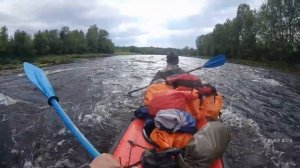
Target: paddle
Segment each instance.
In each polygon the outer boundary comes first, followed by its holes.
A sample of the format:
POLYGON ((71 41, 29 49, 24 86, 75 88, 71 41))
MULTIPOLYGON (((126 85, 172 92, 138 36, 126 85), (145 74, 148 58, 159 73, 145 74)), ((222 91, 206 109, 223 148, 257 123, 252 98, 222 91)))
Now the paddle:
POLYGON ((48 98, 48 104, 53 107, 59 117, 66 127, 70 130, 72 134, 80 143, 89 154, 91 156, 94 158, 100 155, 100 154, 96 149, 84 136, 79 130, 73 123, 66 113, 65 113, 61 107, 58 102, 58 98, 56 97, 53 89, 49 81, 43 71, 43 70, 29 63, 25 62, 23 63, 25 73, 30 81, 48 98))
MULTIPOLYGON (((197 70, 199 70, 203 68, 212 68, 217 67, 222 65, 226 62, 225 59, 225 55, 223 54, 219 54, 221 55, 218 55, 208 60, 203 66, 193 69, 189 71, 187 71, 187 73, 197 70)), ((133 90, 127 93, 128 95, 137 91, 147 88, 149 86, 144 86, 144 87, 133 90)))
POLYGON ((223 54, 221 54, 216 56, 212 58, 211 58, 202 66, 189 71, 187 71, 187 73, 197 70, 204 68, 214 68, 225 64, 226 60, 225 59, 225 55, 223 54))

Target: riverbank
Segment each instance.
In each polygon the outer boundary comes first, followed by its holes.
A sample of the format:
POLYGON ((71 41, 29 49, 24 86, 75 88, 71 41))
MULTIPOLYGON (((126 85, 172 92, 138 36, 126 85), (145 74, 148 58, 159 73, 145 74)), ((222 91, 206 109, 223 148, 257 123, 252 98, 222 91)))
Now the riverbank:
POLYGON ((0 71, 3 70, 19 69, 22 68, 22 63, 25 61, 27 61, 39 66, 46 66, 60 64, 64 64, 72 62, 79 59, 86 59, 95 58, 108 57, 118 55, 135 55, 138 53, 134 53, 119 51, 117 51, 112 54, 88 53, 90 54, 78 54, 58 55, 50 55, 33 58, 28 60, 24 59, 22 60, 24 61, 18 60, 5 61, 9 63, 2 63, 1 59, 0 62, 0 71))
POLYGON ((229 59, 228 62, 238 64, 247 65, 255 67, 271 69, 279 70, 285 72, 297 74, 300 74, 300 65, 291 65, 284 62, 273 62, 267 61, 261 62, 255 61, 243 60, 229 59))
MULTIPOLYGON (((265 61, 261 62, 257 61, 245 60, 233 59, 229 59, 227 58, 226 62, 238 64, 245 65, 262 68, 271 69, 277 70, 289 73, 298 74, 300 74, 300 65, 291 65, 284 62, 277 62, 265 61)), ((198 58, 203 58, 208 59, 212 57, 204 56, 200 56, 202 57, 196 56, 192 56, 198 58)))
POLYGON ((94 54, 81 54, 63 55, 51 55, 43 56, 26 60, 27 59, 23 59, 23 61, 19 60, 6 61, 9 63, 4 64, 0 62, 0 70, 18 69, 22 67, 22 63, 25 61, 28 61, 35 64, 39 66, 45 66, 58 64, 62 64, 69 63, 78 59, 95 58, 101 57, 105 57, 112 56, 112 54, 96 54, 92 53, 94 54))
MULTIPOLYGON (((97 53, 83 54, 61 55, 51 55, 39 57, 36 58, 31 60, 32 63, 41 67, 44 66, 54 65, 59 64, 64 64, 72 62, 79 59, 88 59, 93 58, 108 57, 118 55, 135 55, 139 53, 124 52, 122 51, 116 51, 115 53, 111 54, 101 54, 97 53)), ((281 62, 260 62, 254 61, 244 60, 229 59, 227 62, 239 64, 246 65, 263 68, 273 69, 282 71, 290 73, 300 74, 300 65, 296 66, 295 65, 291 65, 281 62)), ((0 60, 0 71, 4 70, 17 69, 23 68, 22 67, 22 65, 23 61, 18 60, 14 60, 7 64, 2 64, 0 60)), ((208 59, 210 57, 203 57, 201 56, 200 58, 204 58, 208 59)), ((198 56, 196 57, 199 58, 198 56)))

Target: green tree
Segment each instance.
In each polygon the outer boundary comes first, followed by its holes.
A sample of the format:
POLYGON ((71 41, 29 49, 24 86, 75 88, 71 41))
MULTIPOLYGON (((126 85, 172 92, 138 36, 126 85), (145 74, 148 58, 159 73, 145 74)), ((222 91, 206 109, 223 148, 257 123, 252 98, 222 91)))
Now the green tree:
POLYGON ((33 42, 34 48, 36 52, 36 54, 40 55, 44 55, 49 54, 50 47, 49 46, 48 37, 48 33, 47 31, 43 32, 39 31, 34 36, 33 42))
POLYGON ((102 53, 113 53, 114 49, 114 45, 110 39, 108 39, 109 35, 109 34, 106 30, 100 29, 99 28, 98 39, 98 51, 102 53))
POLYGON ((0 57, 4 55, 6 52, 7 54, 8 45, 9 43, 8 38, 8 34, 7 32, 8 30, 6 26, 2 26, 4 27, 1 27, 0 32, 0 57))
POLYGON ((84 32, 81 30, 77 35, 78 45, 77 47, 78 53, 85 53, 87 50, 87 45, 84 32))
POLYGON ((198 37, 197 38, 196 43, 197 49, 199 53, 200 57, 201 56, 213 55, 214 53, 213 48, 214 50, 214 46, 212 37, 212 33, 210 33, 206 35, 202 35, 198 37))
POLYGON ((68 34, 69 51, 69 53, 84 53, 86 50, 86 46, 84 34, 82 31, 74 30, 72 31, 68 34))
MULTIPOLYGON (((297 49, 297 44, 299 41, 297 38, 297 33, 299 34, 299 28, 300 21, 299 16, 300 16, 299 9, 299 2, 291 0, 283 0, 279 1, 273 0, 269 0, 264 4, 263 4, 259 12, 259 21, 258 23, 261 28, 259 34, 262 38, 261 42, 264 47, 268 50, 269 55, 266 55, 268 59, 285 61, 284 60, 289 60, 289 56, 285 55, 292 55, 297 49)), ((298 39, 300 38, 298 34, 298 39)))
POLYGON ((238 50, 238 55, 242 58, 250 57, 250 54, 251 56, 253 50, 255 50, 256 44, 256 40, 255 17, 255 11, 250 10, 250 6, 247 4, 240 4, 238 7, 236 21, 236 29, 238 36, 239 47, 238 50))
POLYGON ((99 30, 97 26, 96 25, 92 25, 88 30, 86 35, 87 47, 88 51, 93 53, 97 52, 98 46, 98 30, 99 30))
POLYGON ((186 56, 190 56, 190 48, 187 46, 185 46, 181 51, 181 55, 186 56))
POLYGON ((53 30, 48 31, 48 36, 49 52, 51 54, 62 54, 63 52, 63 42, 60 38, 59 31, 57 29, 53 29, 53 30))
POLYGON ((31 36, 24 31, 17 30, 14 34, 14 36, 12 40, 11 41, 13 52, 14 56, 15 56, 24 60, 27 58, 32 58, 33 56, 33 45, 31 36))
POLYGON ((60 40, 61 40, 63 45, 62 50, 63 50, 63 54, 68 54, 73 53, 73 48, 70 36, 70 28, 66 26, 62 27, 62 28, 60 32, 60 40))

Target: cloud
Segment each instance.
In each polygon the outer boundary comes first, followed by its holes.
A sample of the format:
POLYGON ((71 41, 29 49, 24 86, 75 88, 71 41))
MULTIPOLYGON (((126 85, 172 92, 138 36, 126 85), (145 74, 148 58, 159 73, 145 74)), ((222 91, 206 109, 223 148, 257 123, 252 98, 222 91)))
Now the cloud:
POLYGON ((135 24, 120 24, 119 26, 115 28, 110 31, 111 35, 110 36, 113 40, 116 45, 125 46, 137 45, 136 44, 136 42, 138 38, 146 33, 145 31, 141 29, 135 24))
POLYGON ((136 18, 128 16, 120 15, 118 9, 109 6, 105 6, 100 4, 96 0, 92 0, 87 3, 81 0, 67 1, 57 1, 43 0, 45 1, 33 0, 16 1, 4 1, 2 6, 0 6, 0 18, 5 18, 0 20, 0 26, 6 25, 9 28, 10 32, 14 32, 15 30, 20 29, 32 34, 37 32, 38 30, 51 29, 58 29, 64 26, 68 26, 72 29, 76 29, 87 30, 89 26, 94 24, 98 25, 98 27, 109 30, 112 29, 120 24, 128 22, 135 22, 136 18))
POLYGON ((169 30, 175 30, 186 31, 191 32, 185 36, 177 37, 171 37, 174 41, 176 46, 183 46, 184 42, 189 46, 195 47, 195 40, 198 36, 202 34, 206 34, 213 31, 214 26, 219 23, 224 23, 227 19, 231 19, 236 17, 236 12, 239 4, 245 3, 250 5, 251 9, 258 9, 262 3, 262 1, 256 0, 228 0, 224 1, 214 0, 210 0, 207 5, 202 11, 195 15, 189 16, 183 19, 173 20, 168 23, 167 28, 169 30), (181 39, 185 39, 185 41, 176 42, 176 39, 181 39))
POLYGON ((242 3, 248 3, 250 7, 258 9, 263 0, 228 0, 224 1, 216 0, 187 0, 183 1, 165 0, 97 0, 81 1, 83 0, 59 0, 55 1, 51 0, 1 0, 0 13, 0 26, 7 25, 10 35, 17 29, 23 30, 31 34, 35 34, 38 30, 53 29, 59 29, 63 26, 68 26, 71 30, 76 29, 86 31, 88 27, 95 24, 100 28, 108 30, 113 41, 116 45, 125 46, 131 45, 142 46, 171 47, 183 48, 185 46, 195 47, 195 40, 197 36, 207 33, 213 30, 215 24, 225 22, 226 19, 235 17, 238 5, 242 3))

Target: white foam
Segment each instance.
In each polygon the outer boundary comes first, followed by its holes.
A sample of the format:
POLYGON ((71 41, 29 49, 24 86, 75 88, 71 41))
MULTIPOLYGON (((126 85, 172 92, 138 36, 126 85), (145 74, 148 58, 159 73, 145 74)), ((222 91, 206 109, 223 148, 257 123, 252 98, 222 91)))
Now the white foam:
POLYGON ((31 162, 32 161, 25 161, 24 166, 23 164, 23 168, 34 168, 31 162))
POLYGON ((47 75, 50 74, 61 73, 59 72, 69 71, 77 69, 88 68, 86 67, 75 67, 77 68, 72 68, 60 69, 52 71, 45 71, 46 76, 47 75))
POLYGON ((82 118, 82 122, 88 123, 93 122, 91 123, 101 124, 102 120, 103 122, 103 117, 99 115, 95 114, 87 114, 89 115, 84 115, 83 120, 82 118))
POLYGON ((56 144, 58 145, 56 146, 62 146, 65 141, 66 143, 66 140, 62 140, 56 144))
POLYGON ((16 142, 15 137, 17 133, 16 131, 18 130, 14 129, 11 131, 11 140, 16 144, 17 144, 17 140, 16 142))
MULTIPOLYGON (((75 67, 77 68, 72 68, 60 69, 52 71, 49 71, 45 70, 45 74, 48 75, 49 74, 53 74, 62 72, 67 71, 78 69, 86 68, 88 67, 75 67)), ((16 76, 21 77, 25 76, 25 73, 23 73, 19 74, 16 76)))
POLYGON ((9 120, 7 119, 5 114, 2 115, 2 120, 1 121, 3 122, 9 120))
POLYGON ((94 107, 93 112, 94 114, 98 115, 100 114, 104 119, 105 117, 105 119, 110 117, 111 115, 109 112, 109 106, 104 105, 100 102, 98 102, 94 107))
POLYGON ((66 134, 66 130, 64 126, 60 131, 59 129, 58 135, 65 135, 66 134))
POLYGON ((23 73, 19 74, 18 73, 17 77, 22 77, 26 75, 23 73))
POLYGON ((272 161, 274 165, 281 167, 287 168, 296 164, 291 160, 287 162, 284 162, 281 157, 281 156, 284 152, 275 149, 274 144, 275 141, 270 140, 263 135, 259 126, 254 120, 245 117, 240 114, 234 112, 231 105, 230 106, 222 110, 222 116, 224 123, 225 123, 231 127, 237 127, 243 129, 251 129, 251 131, 253 131, 255 136, 252 137, 256 143, 258 142, 262 143, 264 148, 267 155, 272 161))
POLYGON ((258 82, 267 84, 273 86, 282 86, 282 84, 278 81, 274 79, 266 78, 260 76, 256 74, 250 74, 249 77, 250 75, 253 79, 251 80, 254 82, 258 82))
POLYGON ((269 79, 265 78, 263 80, 264 82, 269 84, 273 86, 283 86, 280 84, 281 83, 273 79, 269 79))
POLYGON ((0 93, 0 105, 4 105, 7 106, 13 104, 15 104, 17 101, 8 96, 4 95, 5 94, 0 93))
POLYGON ((12 149, 11 152, 11 154, 17 154, 18 152, 18 150, 16 149, 12 149))

